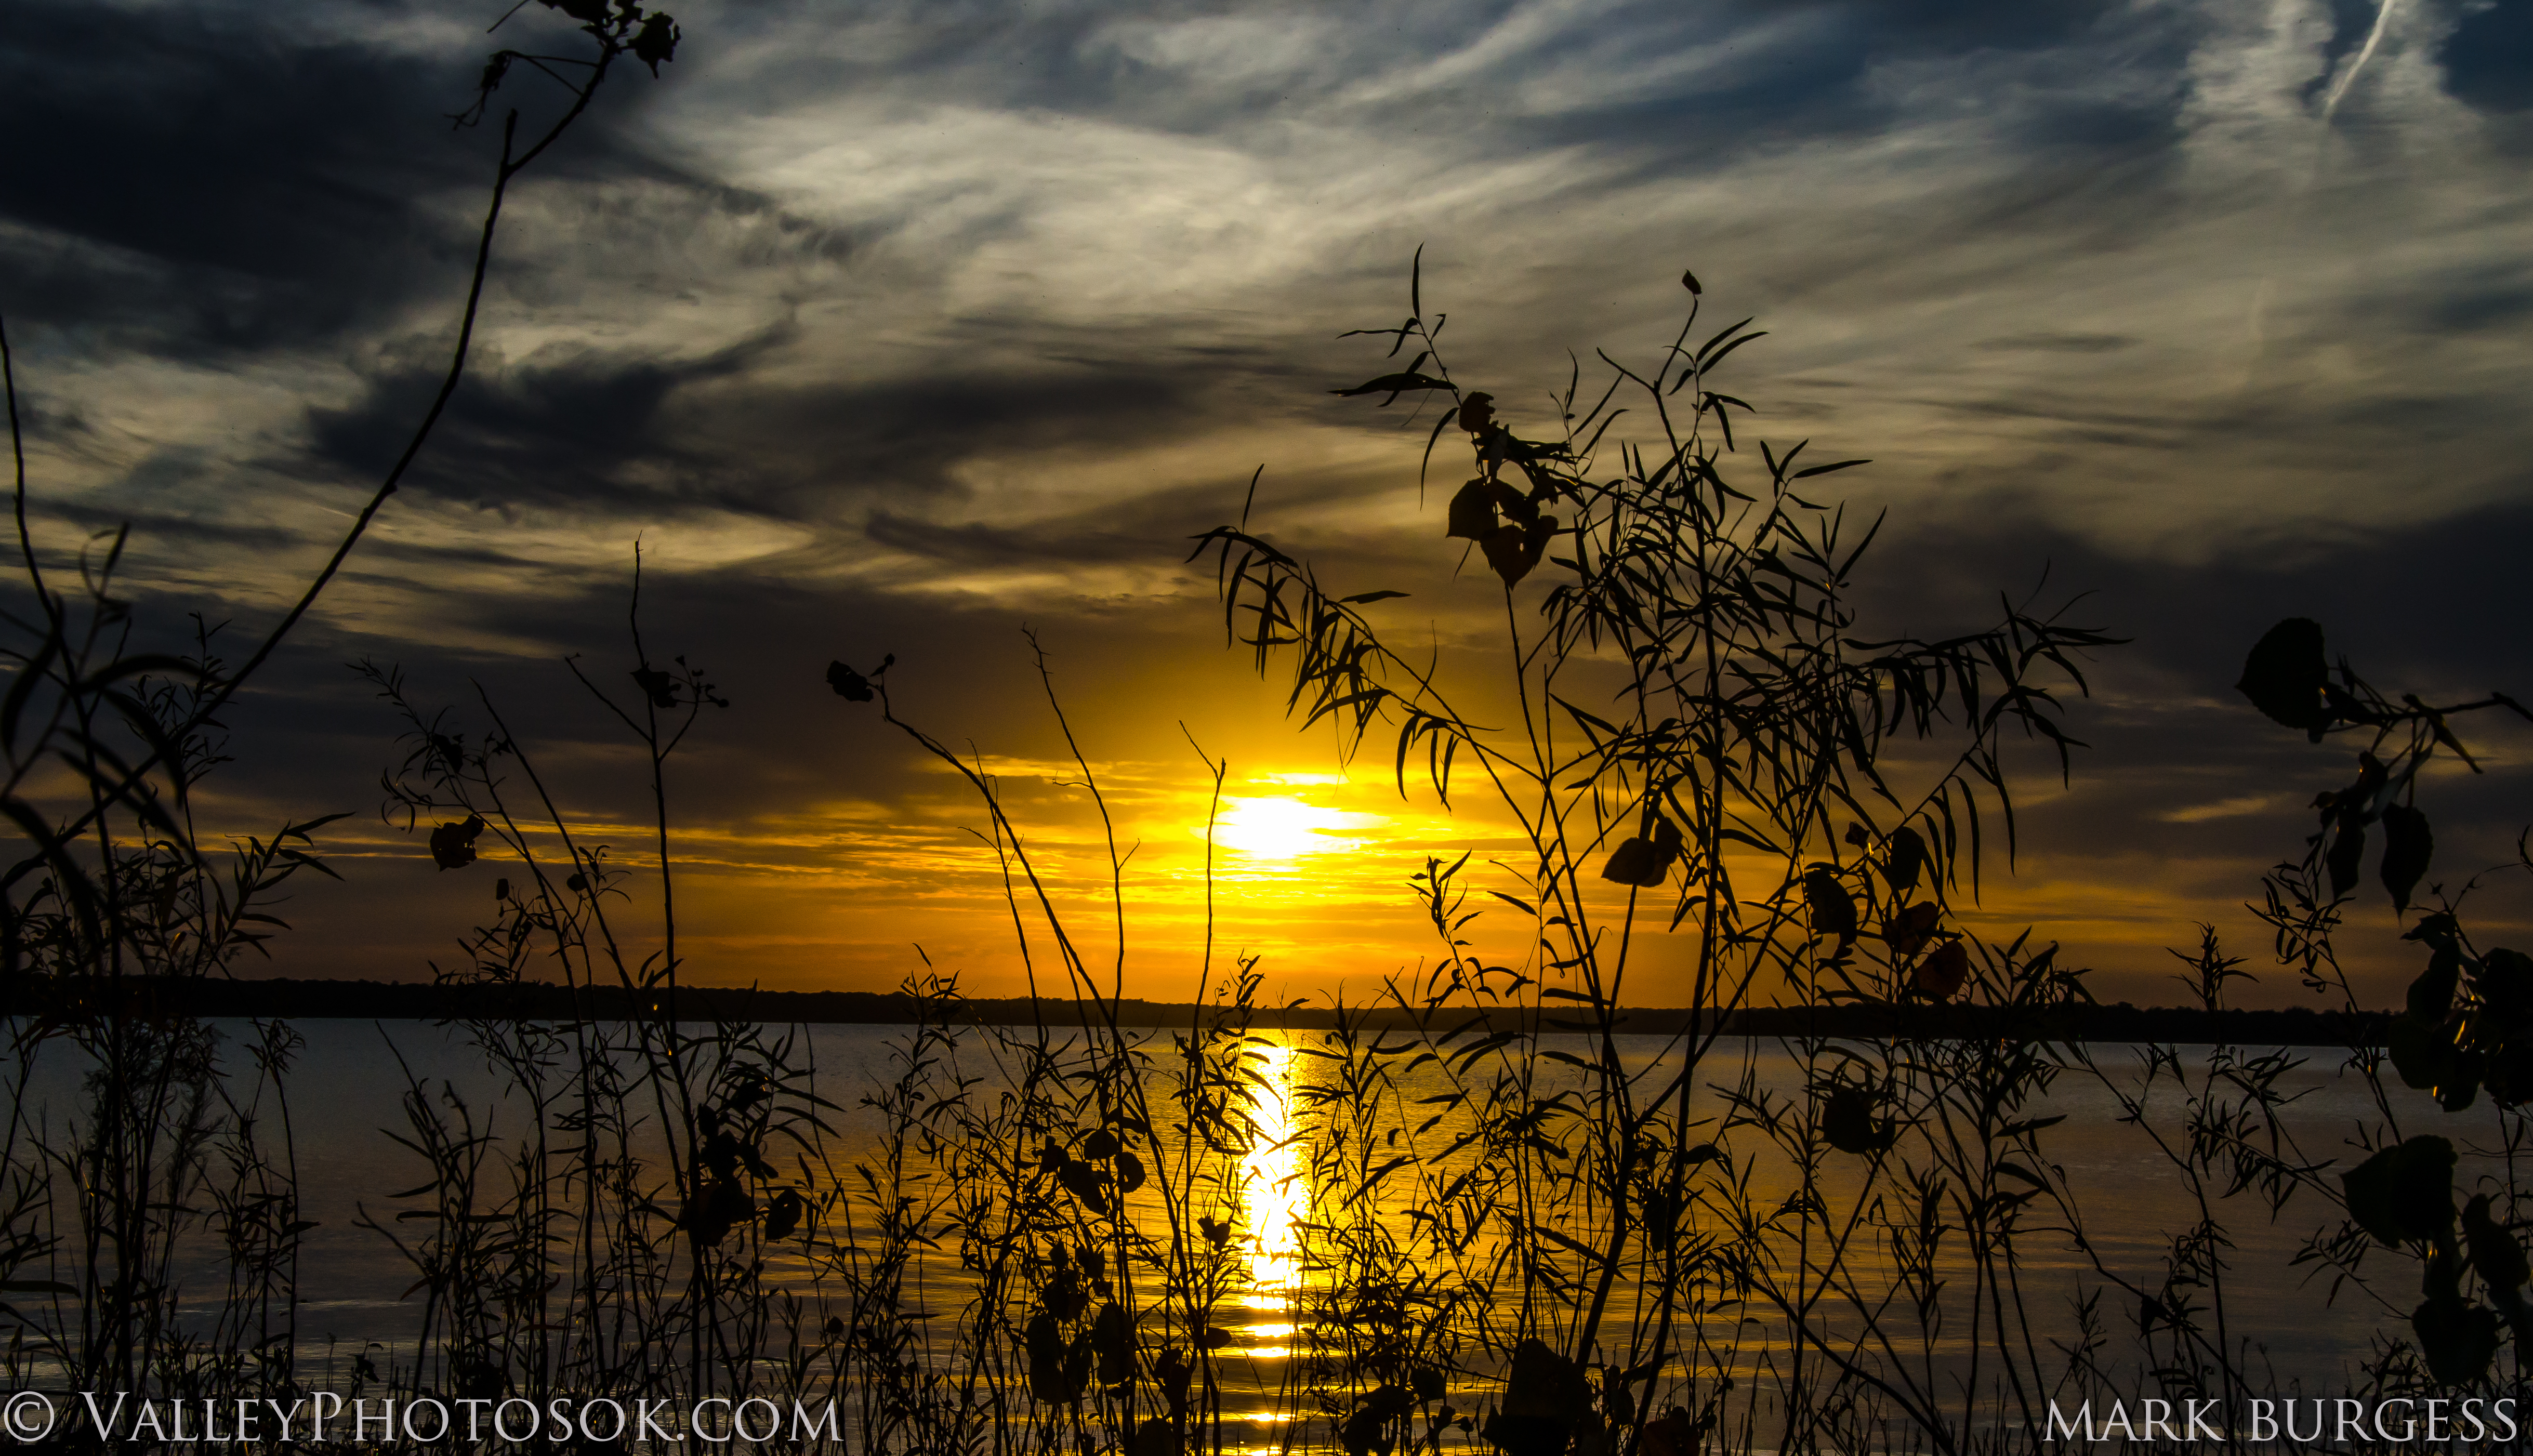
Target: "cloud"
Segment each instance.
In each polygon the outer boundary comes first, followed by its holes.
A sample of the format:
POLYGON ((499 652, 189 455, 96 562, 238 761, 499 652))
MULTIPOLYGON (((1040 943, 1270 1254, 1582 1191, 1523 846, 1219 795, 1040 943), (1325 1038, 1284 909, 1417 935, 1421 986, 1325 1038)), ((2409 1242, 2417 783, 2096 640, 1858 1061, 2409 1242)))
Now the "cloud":
POLYGON ((2238 817, 2266 812, 2278 804, 2280 796, 2264 794, 2238 796, 2162 812, 2154 816, 2162 822, 2178 824, 2194 824, 2215 819, 2238 817))
POLYGON ((25 322, 127 334, 137 346, 183 358, 310 346, 393 317, 398 308, 447 287, 464 240, 434 204, 486 171, 481 135, 451 137, 444 117, 465 96, 471 78, 454 64, 295 33, 283 13, 31 3, 16 7, 0 51, 0 127, 38 144, 12 146, 0 161, 0 239, 10 313, 25 322))
MULTIPOLYGON (((274 794, 311 763, 367 793, 333 662, 367 651, 537 691, 533 659, 615 641, 630 541, 645 539, 663 629, 735 673, 730 749, 703 771, 725 834, 849 801, 884 814, 929 801, 901 755, 823 759, 825 657, 897 651, 946 722, 999 727, 1024 616, 1073 643, 1094 692, 1137 702, 1251 691, 1221 661, 1210 562, 1183 562, 1187 536, 1233 515, 1262 461, 1256 524, 1353 589, 1414 587, 1384 618, 1449 652, 1493 624, 1483 576, 1450 582, 1436 492, 1415 495, 1431 410, 1327 397, 1381 364, 1346 328, 1397 322, 1415 251, 1450 367, 1533 435, 1593 350, 1658 369, 1700 273, 1703 333, 1749 313, 1771 333, 1731 365, 1760 435, 1876 463, 1841 478, 1860 511, 1891 510, 1869 598, 1877 617, 1926 634, 1973 625, 2040 579, 2139 646, 2102 664, 2084 779, 2030 821, 2056 905, 2144 873, 2135 901, 2222 912, 2275 854, 2323 760, 2250 733, 2227 690, 2244 645, 2278 614, 2312 613, 2386 680, 2478 693, 2514 657, 2508 590, 2527 532, 2533 226, 2520 203, 2524 98, 2520 6, 2226 0, 2192 7, 1505 0, 1020 7, 905 2, 832 10, 790 3, 680 5, 688 39, 660 82, 629 74, 510 196, 470 378, 274 691, 308 707, 297 755, 234 770, 274 794)), ((0 44, 0 123, 54 141, 0 157, 0 299, 20 347, 47 547, 131 518, 135 593, 267 621, 398 450, 439 379, 482 204, 490 133, 449 131, 488 45, 564 33, 535 6, 488 40, 496 7, 455 0, 324 6, 23 6, 0 44)), ((1118 756, 1162 762, 1174 718, 1115 708, 1118 756)), ((1281 734, 1269 692, 1211 725, 1252 754, 1281 734)), ((2454 819, 2455 843, 2494 844, 2507 810, 2454 819)))

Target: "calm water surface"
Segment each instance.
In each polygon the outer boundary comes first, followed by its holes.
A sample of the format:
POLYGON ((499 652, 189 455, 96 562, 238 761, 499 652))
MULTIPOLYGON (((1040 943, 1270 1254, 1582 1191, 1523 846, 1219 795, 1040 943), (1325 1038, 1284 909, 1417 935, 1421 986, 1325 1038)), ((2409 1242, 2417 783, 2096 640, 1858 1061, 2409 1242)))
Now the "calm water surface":
MULTIPOLYGON (((303 1248, 303 1323, 315 1344, 409 1346, 414 1307, 403 1300, 413 1273, 379 1235, 355 1227, 362 1210, 387 1220, 399 1203, 383 1195, 426 1179, 419 1157, 386 1136, 403 1128, 399 1097, 415 1077, 465 1099, 496 1135, 519 1133, 527 1119, 456 1028, 414 1022, 308 1020, 296 1024, 307 1040, 290 1080, 292 1125, 299 1150, 303 1217, 317 1221, 303 1248)), ((2255 1194, 2219 1206, 2231 1240, 2233 1335, 2266 1354, 2281 1379, 2333 1387, 2386 1318, 2349 1294, 2333 1309, 2327 1277, 2289 1263, 2327 1213, 2320 1202, 2300 1199, 2273 1220, 2255 1194)), ((2068 1072, 2036 1114, 2065 1113, 2046 1145, 2071 1178, 2091 1242, 2104 1261, 2146 1286, 2158 1284, 2171 1234, 2201 1217, 2186 1185, 2145 1132, 2123 1124, 2112 1092, 2087 1074, 2068 1072)), ((1260 1288, 1234 1335, 1255 1379, 1248 1404, 1268 1420, 1296 1328, 1288 1300, 1275 1292, 1300 1276, 1299 1225, 1311 1216, 1298 1148, 1274 1145, 1306 1112, 1306 1098, 1262 1106, 1263 1138, 1242 1163, 1250 1270, 1260 1288)), ((874 1140, 881 1124, 859 1099, 893 1073, 888 1050, 908 1027, 824 1025, 805 1030, 821 1093, 844 1110, 834 1121, 846 1163, 874 1140)), ((2342 1052, 2311 1048, 2281 1085, 2300 1094, 2289 1119, 2309 1157, 2350 1166, 2363 1155, 2353 1138, 2380 1119, 2362 1078, 2340 1072, 2342 1052)), ((2064 1300, 2100 1281, 2067 1239, 2051 1234, 2023 1247, 2028 1290, 2045 1333, 2064 1331, 2064 1300)), ((1709 1080, 1733 1080, 1746 1060, 1764 1087, 1798 1095, 1803 1067, 1778 1042, 1718 1043, 1709 1080)), ((29 1090, 28 1112, 56 1125, 79 1108, 81 1068, 50 1052, 29 1090)), ((1268 1033, 1267 1074, 1288 1087, 1311 1075, 1316 1060, 1295 1054, 1315 1033, 1268 1033)), ((955 1306, 962 1282, 953 1261, 926 1273, 933 1308, 955 1306)), ((2402 1092, 2395 1108, 2412 1132, 2441 1126, 2426 1095, 2402 1092)), ((1662 1038, 1620 1038, 1622 1054, 1649 1067, 1667 1051, 1662 1038)), ((2097 1045, 2098 1062, 2132 1077, 2140 1050, 2097 1045)), ((244 1063, 245 1022, 221 1022, 230 1063, 244 1063)), ((2179 1096, 2166 1084, 2155 1105, 2174 1118, 2179 1096)), ((2112 1320, 2135 1319, 2134 1307, 2114 1295, 2112 1320)), ((2204 1049, 2182 1047, 2183 1066, 2198 1067, 2204 1049)))

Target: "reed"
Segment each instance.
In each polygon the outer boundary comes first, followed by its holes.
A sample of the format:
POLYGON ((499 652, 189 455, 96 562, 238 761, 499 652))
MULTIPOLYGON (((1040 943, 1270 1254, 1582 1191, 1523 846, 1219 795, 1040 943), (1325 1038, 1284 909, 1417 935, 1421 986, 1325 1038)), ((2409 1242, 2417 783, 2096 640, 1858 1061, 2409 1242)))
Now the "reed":
MULTIPOLYGON (((965 1025, 957 977, 926 965, 905 985, 922 1011, 865 1079, 818 1067, 806 1029, 682 1016, 675 777, 679 752, 728 706, 706 670, 645 637, 637 551, 623 679, 571 663, 569 688, 639 752, 646 845, 598 844, 495 698, 425 705, 391 665, 359 668, 403 732, 383 802, 442 867, 495 880, 444 979, 484 990, 543 981, 583 997, 565 1017, 482 1016, 449 1028, 489 1080, 472 1091, 407 1064, 389 1136, 412 1173, 361 1200, 357 1223, 407 1275, 408 1333, 343 1356, 311 1330, 291 1024, 257 1020, 234 1047, 202 1021, 135 1007, 126 986, 224 974, 274 932, 281 887, 324 865, 313 819, 206 854, 190 790, 229 755, 215 717, 318 597, 392 494, 461 375, 505 188, 584 112, 617 60, 658 61, 675 25, 620 3, 582 19, 591 56, 553 129, 521 145, 511 117, 447 381, 401 461, 285 619, 233 668, 200 622, 189 654, 147 654, 113 585, 124 538, 102 538, 58 591, 17 508, 29 585, 0 710, 1 802, 27 847, 6 875, 5 974, 74 989, 13 1019, 0 1238, 0 1376, 19 1386, 289 1400, 319 1389, 461 1399, 781 1400, 836 1413, 752 1445, 981 1455, 1341 1450, 1349 1456, 2036 1451, 2056 1403, 2244 1398, 2305 1388, 2262 1356, 2240 1291, 2294 1270, 2241 1267, 2234 1237, 2249 1221, 2315 1220, 2297 1260, 2383 1331, 2351 1393, 2521 1392, 2520 1099, 2533 1093, 2533 961, 2472 937, 2473 882, 2430 886, 2420 768, 2504 696, 2443 706, 2376 692, 2294 621, 2253 649, 2243 690, 2285 728, 2369 741, 2304 851, 2266 882, 2275 951, 2319 999, 2361 1010, 2334 949, 2377 829, 2380 882, 2428 961, 2386 1050, 2347 1048, 2374 1107, 2353 1166, 2293 1120, 2304 1050, 2147 1047, 2127 1061, 2061 1037, 2086 978, 2033 936, 1985 944, 1959 912, 2014 856, 2014 798, 2030 768, 2070 772, 2065 707, 2112 636, 2008 601, 1990 624, 1937 640, 1877 636, 1854 603, 1877 529, 1825 498, 1833 463, 1754 436, 1751 406, 1719 387, 1751 320, 1711 328, 1693 276, 1673 342, 1585 385, 1579 365, 1536 436, 1449 368, 1416 271, 1382 373, 1341 394, 1437 403, 1425 460, 1468 458, 1440 533, 1502 629, 1468 652, 1394 651, 1389 585, 1331 584, 1247 520, 1207 533, 1229 643, 1285 683, 1293 720, 1389 761, 1399 793, 1504 815, 1527 847, 1502 862, 1434 849, 1411 881, 1433 953, 1324 1035, 1271 1032, 1257 960, 1207 941, 1185 974, 1197 1012, 1177 1027, 1126 1023, 1127 857, 1043 649, 1037 684, 1107 834, 1105 896, 1062 894, 990 775, 919 723, 879 668, 830 667, 827 680, 972 789, 1032 996, 1070 1013, 1023 1026, 965 1025), (2172 1172, 2188 1216, 2148 1259, 2105 1248, 2061 1156, 2067 1096, 2091 1086, 2172 1172), (1889 1010, 1884 1034, 1725 1039, 1724 1014, 1776 1001, 1889 1010), (1660 967, 1688 987, 1685 1031, 1640 1039, 1625 1009, 1660 967), (1909 1009, 1975 1006, 1989 1034, 1950 1040, 1904 1035, 1909 1009), (27 1092, 49 1058, 84 1073, 81 1106, 39 1118, 27 1092)), ((2214 1011, 2246 972, 2209 931, 2181 958, 2193 997, 2214 1011)))

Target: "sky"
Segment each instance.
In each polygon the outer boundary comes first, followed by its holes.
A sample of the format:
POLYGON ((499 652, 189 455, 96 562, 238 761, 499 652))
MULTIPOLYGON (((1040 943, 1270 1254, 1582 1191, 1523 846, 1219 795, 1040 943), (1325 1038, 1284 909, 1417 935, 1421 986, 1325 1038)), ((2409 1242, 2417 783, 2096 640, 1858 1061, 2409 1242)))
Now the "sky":
MULTIPOLYGON (((1978 629, 2008 597, 2131 639, 2090 661, 2073 776, 2030 756, 2016 860, 1958 907, 1966 925, 2058 942, 2105 1000, 2175 1001, 2167 949, 2213 923, 2261 977, 2244 1000, 2300 1003, 2244 903, 2311 830, 2310 797, 2349 776, 2353 743, 2313 744, 2261 719, 2228 687, 2264 628, 2305 614, 2381 686, 2445 698, 2527 691, 2533 358, 2533 6, 2447 0, 2065 3, 676 4, 684 39, 657 80, 629 67, 510 195, 468 377, 410 480, 309 620, 226 718, 229 758, 201 800, 215 838, 345 810, 322 841, 342 883, 296 881, 265 972, 412 979, 457 962, 498 865, 444 873, 381 801, 402 724, 348 663, 394 665, 414 698, 480 742, 489 700, 557 786, 566 816, 627 865, 650 862, 643 761, 564 662, 622 695, 634 543, 645 643, 704 667, 732 706, 708 711, 669 772, 684 974, 700 983, 884 990, 930 964, 983 995, 1027 985, 974 793, 822 675, 888 656, 896 710, 992 773, 1085 944, 1115 951, 1101 827, 1035 668, 1035 649, 1119 831, 1128 994, 1179 1001, 1248 953, 1275 995, 1364 998, 1436 954, 1408 881, 1429 854, 1507 854, 1503 822, 1396 786, 1386 751, 1301 729, 1223 634, 1213 576, 1188 538, 1239 517, 1347 590, 1404 590, 1375 620, 1481 673, 1503 595, 1442 543, 1441 497, 1416 489, 1431 411, 1328 394, 1389 366, 1349 328, 1396 324, 1419 248, 1426 311, 1448 316, 1453 374, 1537 435, 1571 368, 1649 356, 1679 328, 1692 267, 1706 319, 1767 329, 1729 369, 1766 437, 1874 464, 1834 477, 1857 519, 1888 513, 1857 587, 1882 636, 1978 629), (1205 823, 1217 813, 1208 962, 1205 823)), ((452 127, 490 48, 568 46, 560 15, 474 0, 15 4, 0 51, 0 313, 17 355, 37 549, 68 563, 93 532, 132 525, 122 586, 154 642, 201 614, 251 642, 322 561, 424 408, 453 335, 499 129, 452 127)), ((2532 734, 2492 722, 2469 735, 2487 773, 2444 765, 2422 788, 2445 884, 2509 860, 2533 808, 2532 734)), ((2364 987, 2388 1002, 2411 970, 2387 906, 2368 905, 2348 933, 2364 987)), ((2533 932, 2521 873, 2477 893, 2488 934, 2533 932)), ((523 71, 501 93, 536 121, 557 91, 523 71)), ((637 881, 627 926, 658 908, 637 881)))

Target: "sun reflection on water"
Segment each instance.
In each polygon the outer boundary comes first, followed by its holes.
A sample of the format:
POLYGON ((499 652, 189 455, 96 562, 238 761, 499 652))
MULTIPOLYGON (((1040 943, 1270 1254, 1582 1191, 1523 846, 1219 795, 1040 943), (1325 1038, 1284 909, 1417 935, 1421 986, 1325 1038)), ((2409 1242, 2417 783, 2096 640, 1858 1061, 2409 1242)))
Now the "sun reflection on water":
MULTIPOLYGON (((1300 1228, 1308 1214, 1309 1187, 1301 1165, 1302 1152, 1293 1123, 1291 1077, 1296 1050, 1287 1044, 1257 1049, 1259 1085, 1252 1114, 1256 1135, 1241 1164, 1241 1197, 1247 1217, 1249 1291, 1242 1301, 1251 1310, 1288 1310, 1292 1293, 1300 1277, 1300 1228)), ((1255 1325, 1254 1333, 1289 1337, 1295 1330, 1291 1323, 1255 1325)))

